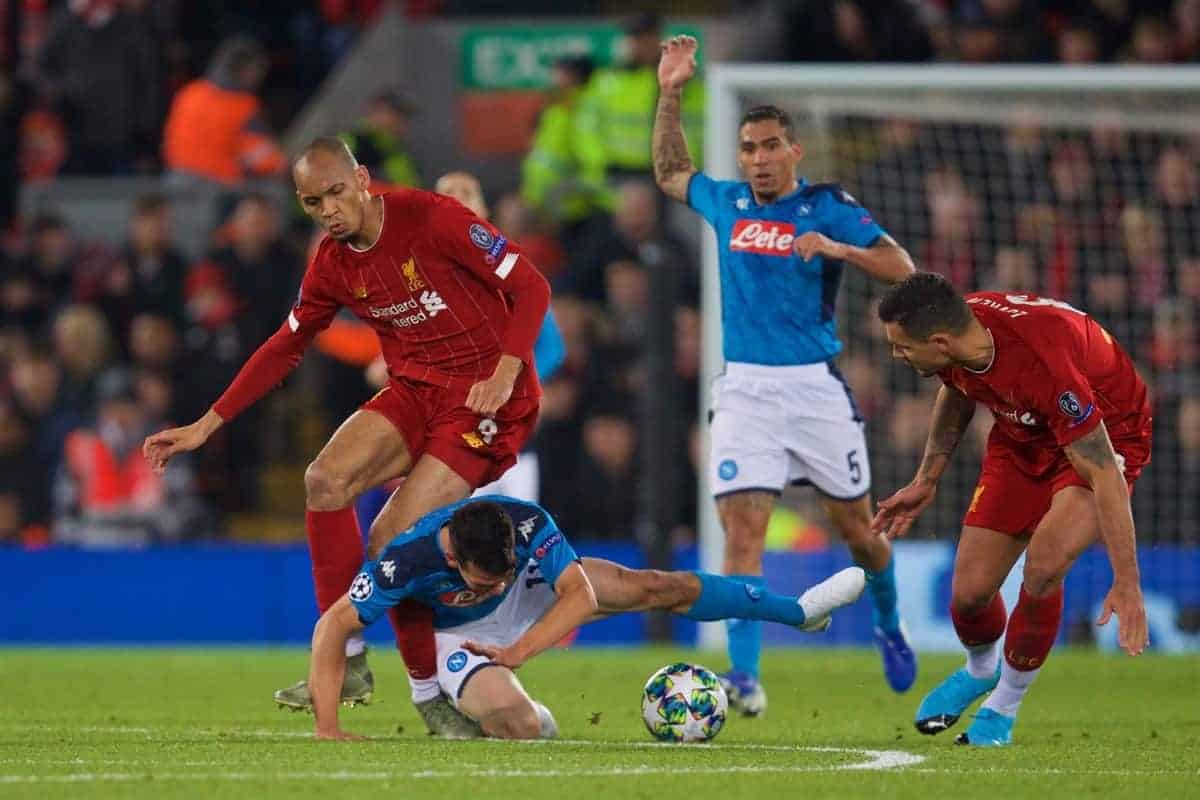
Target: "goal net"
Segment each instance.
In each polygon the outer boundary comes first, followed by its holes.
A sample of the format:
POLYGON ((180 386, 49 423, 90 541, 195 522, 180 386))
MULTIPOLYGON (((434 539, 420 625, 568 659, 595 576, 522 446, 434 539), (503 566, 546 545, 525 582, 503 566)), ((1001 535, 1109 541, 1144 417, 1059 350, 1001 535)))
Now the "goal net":
MULTIPOLYGON (((1096 316, 1131 353, 1152 389, 1155 408, 1154 457, 1136 488, 1135 511, 1141 544, 1198 543, 1197 505, 1200 500, 1200 366, 1195 315, 1200 295, 1200 69, 1096 68, 1098 69, 714 65, 709 69, 706 162, 715 178, 736 177, 736 122, 744 111, 757 104, 774 103, 791 113, 806 154, 800 169, 810 182, 838 181, 914 256, 919 268, 943 273, 961 290, 1029 290, 1069 302, 1096 316)), ((889 494, 910 480, 922 455, 936 380, 919 379, 905 364, 893 362, 874 313, 881 286, 847 266, 837 314, 845 347, 840 363, 866 418, 876 500, 889 494)), ((973 491, 990 416, 983 408, 942 483, 936 505, 919 520, 913 537, 954 538, 973 491)), ((721 369, 716 253, 712 235, 705 231, 705 369, 710 376, 721 369)), ((720 568, 721 536, 704 486, 701 527, 702 557, 707 567, 720 568)))

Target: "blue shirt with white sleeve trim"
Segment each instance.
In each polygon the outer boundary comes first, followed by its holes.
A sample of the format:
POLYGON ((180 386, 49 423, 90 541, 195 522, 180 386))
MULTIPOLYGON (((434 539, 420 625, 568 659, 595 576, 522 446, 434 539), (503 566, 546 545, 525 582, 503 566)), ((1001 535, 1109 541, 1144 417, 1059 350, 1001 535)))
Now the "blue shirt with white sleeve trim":
POLYGON ((397 536, 387 545, 377 560, 367 562, 352 583, 349 595, 363 625, 371 625, 390 608, 409 598, 433 608, 435 629, 451 628, 485 617, 497 608, 518 580, 545 581, 552 588, 564 570, 579 558, 548 512, 537 504, 501 495, 467 499, 442 507, 419 519, 411 528, 397 536), (513 520, 517 571, 502 594, 480 600, 463 580, 459 572, 448 565, 438 537, 441 530, 461 505, 482 500, 499 503, 513 520))
POLYGON ((722 305, 723 348, 726 361, 775 366, 811 364, 830 360, 842 350, 833 316, 844 263, 819 256, 805 262, 793 251, 794 240, 813 230, 835 241, 866 248, 886 234, 863 206, 837 184, 809 184, 801 178, 797 190, 767 205, 758 205, 748 182, 715 180, 698 172, 689 180, 687 203, 709 222, 717 237, 722 305))

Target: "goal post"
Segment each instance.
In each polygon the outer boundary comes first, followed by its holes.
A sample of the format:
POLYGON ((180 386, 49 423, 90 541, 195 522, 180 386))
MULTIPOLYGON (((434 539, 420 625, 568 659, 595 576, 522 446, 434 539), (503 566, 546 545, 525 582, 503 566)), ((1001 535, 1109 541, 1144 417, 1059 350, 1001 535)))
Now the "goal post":
MULTIPOLYGON (((812 182, 840 182, 912 254, 919 267, 945 273, 960 290, 1031 290, 1081 306, 1102 321, 1131 353, 1156 399, 1155 461, 1139 483, 1135 509, 1141 542, 1196 543, 1200 432, 1178 426, 1200 426, 1196 379, 1200 356, 1177 345, 1200 329, 1200 180, 1200 67, 865 65, 714 64, 706 66, 705 165, 715 179, 736 179, 737 121, 750 106, 771 102, 790 112, 806 154, 800 172, 812 182)), ((935 381, 920 381, 892 362, 873 315, 880 288, 848 266, 838 306, 843 371, 858 394, 867 420, 875 499, 889 494, 910 479, 922 449, 935 381)), ((978 457, 990 418, 984 413, 943 481, 938 504, 918 522, 914 536, 953 538, 978 474, 978 457)), ((717 248, 711 229, 702 225, 702 411, 709 409, 711 381, 723 368, 717 248)), ((698 526, 701 568, 721 572, 724 543, 705 472, 701 472, 698 526)), ((723 645, 724 626, 708 623, 700 628, 700 646, 723 645)))

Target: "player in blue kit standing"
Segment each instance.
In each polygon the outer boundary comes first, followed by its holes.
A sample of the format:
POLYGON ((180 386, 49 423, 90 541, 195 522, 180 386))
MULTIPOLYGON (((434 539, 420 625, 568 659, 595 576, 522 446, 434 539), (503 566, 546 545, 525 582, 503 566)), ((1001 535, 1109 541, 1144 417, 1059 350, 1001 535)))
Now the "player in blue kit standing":
POLYGON ((400 603, 411 599, 432 608, 437 648, 437 679, 445 695, 489 737, 526 739, 554 737, 557 729, 551 713, 528 695, 513 671, 587 621, 626 611, 667 610, 697 620, 715 620, 738 616, 787 624, 812 633, 828 629, 832 612, 858 599, 865 587, 864 571, 857 567, 842 570, 796 597, 779 595, 729 577, 682 571, 633 570, 603 559, 579 558, 548 512, 536 503, 498 495, 459 501, 429 513, 391 541, 376 560, 367 562, 346 593, 323 614, 314 631, 310 677, 317 739, 355 739, 338 724, 339 689, 346 664, 344 642, 400 603))
MULTIPOLYGON (((887 682, 897 692, 907 691, 916 679, 916 660, 897 613, 897 594, 890 540, 871 531, 870 470, 861 417, 834 360, 841 349, 834 320, 837 292, 846 262, 887 283, 898 282, 914 272, 912 258, 872 219, 868 211, 837 184, 810 184, 795 175, 802 152, 787 114, 774 106, 753 107, 739 122, 738 164, 747 181, 717 181, 694 169, 680 125, 680 89, 695 74, 696 39, 678 35, 663 44, 659 70, 660 95, 653 137, 655 180, 667 196, 686 203, 709 222, 718 238, 725 371, 713 386, 709 478, 726 539, 724 571, 745 581, 762 583, 762 558, 768 522, 779 494, 788 483, 810 483, 820 494, 833 524, 867 574, 877 641, 887 682)), ((746 715, 758 715, 766 709, 766 695, 758 679, 761 626, 755 621, 735 620, 727 623, 731 671, 723 676, 731 703, 746 715)))

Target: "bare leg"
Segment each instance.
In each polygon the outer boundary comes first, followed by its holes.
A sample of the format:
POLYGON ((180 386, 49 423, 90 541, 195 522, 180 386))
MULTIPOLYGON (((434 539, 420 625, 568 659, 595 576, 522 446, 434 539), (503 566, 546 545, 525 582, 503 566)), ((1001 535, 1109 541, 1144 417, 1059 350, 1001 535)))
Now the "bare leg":
POLYGON ((744 491, 721 497, 716 502, 718 513, 725 535, 724 575, 761 575, 767 527, 777 499, 776 493, 764 491, 744 491))
POLYGON ((515 674, 506 667, 492 665, 478 670, 464 685, 458 705, 460 711, 478 722, 487 736, 507 739, 537 739, 541 734, 541 725, 535 702, 529 697, 515 674))
POLYGON ((306 508, 317 511, 331 511, 347 507, 365 490, 406 472, 411 467, 411 456, 403 436, 384 416, 374 411, 359 409, 340 426, 307 469, 305 474, 306 508))
POLYGON ((415 523, 418 519, 436 509, 469 496, 473 488, 465 480, 439 459, 426 453, 420 457, 406 479, 393 493, 376 518, 370 529, 368 552, 369 557, 376 558, 390 540, 415 523))
MULTIPOLYGON (((983 706, 1010 719, 1015 717, 1025 694, 1051 651, 1060 626, 1063 603, 1063 582, 1066 572, 1084 550, 1099 538, 1099 523, 1092 492, 1084 487, 1068 487, 1055 494, 1050 509, 1038 524, 1028 546, 1020 596, 1009 620, 1004 643, 1000 682, 983 706)), ((976 741, 974 727, 967 734, 969 741, 976 741)))
POLYGON ((885 535, 871 532, 872 512, 871 496, 867 495, 857 499, 848 501, 822 496, 822 503, 840 537, 845 541, 856 563, 867 570, 877 572, 886 568, 891 559, 891 544, 885 535))
POLYGON ((700 579, 693 573, 688 572, 648 570, 634 570, 611 561, 594 558, 582 558, 583 568, 593 586, 599 607, 592 620, 623 612, 663 609, 680 615, 690 609, 699 597, 701 589, 700 579))

